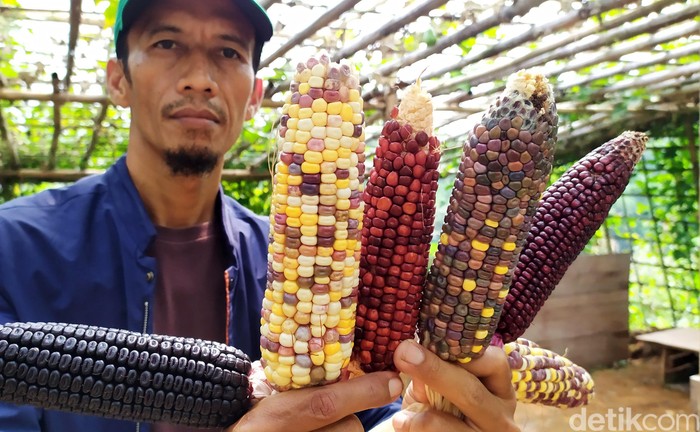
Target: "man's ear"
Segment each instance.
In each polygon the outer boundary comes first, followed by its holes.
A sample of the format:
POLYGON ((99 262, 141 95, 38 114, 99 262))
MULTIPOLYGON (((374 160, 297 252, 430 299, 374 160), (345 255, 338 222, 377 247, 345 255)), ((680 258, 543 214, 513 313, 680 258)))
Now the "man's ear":
POLYGON ((255 80, 253 92, 250 99, 246 113, 246 121, 251 120, 256 114, 262 105, 264 93, 263 88, 263 82, 261 78, 256 78, 255 80))
POLYGON ((114 104, 125 108, 129 106, 128 87, 129 84, 123 66, 123 62, 115 58, 109 60, 107 67, 107 88, 111 99, 114 104))

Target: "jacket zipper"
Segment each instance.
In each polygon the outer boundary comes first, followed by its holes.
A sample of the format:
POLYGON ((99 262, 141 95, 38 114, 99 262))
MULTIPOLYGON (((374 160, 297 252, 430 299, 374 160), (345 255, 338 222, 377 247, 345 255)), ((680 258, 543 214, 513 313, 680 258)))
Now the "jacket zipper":
MULTIPOLYGON (((142 333, 147 333, 148 320, 149 316, 149 302, 145 300, 144 305, 144 316, 142 333)), ((141 428, 140 427, 140 423, 139 421, 136 425, 136 432, 140 432, 141 428)))
POLYGON ((147 329, 149 314, 149 302, 145 300, 144 305, 144 315, 143 328, 142 333, 147 333, 147 329))

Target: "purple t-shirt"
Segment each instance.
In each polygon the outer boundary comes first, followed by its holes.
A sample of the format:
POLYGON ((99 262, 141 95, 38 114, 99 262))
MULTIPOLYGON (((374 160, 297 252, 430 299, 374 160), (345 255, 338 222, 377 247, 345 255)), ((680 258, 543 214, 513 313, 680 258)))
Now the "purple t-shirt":
MULTIPOLYGON (((225 280, 226 261, 225 240, 220 223, 211 222, 189 228, 179 229, 156 227, 157 235, 152 250, 157 262, 157 276, 153 315, 154 333, 159 334, 197 338, 221 342, 226 342, 226 320, 227 306, 225 280)), ((157 432, 193 432, 203 430, 166 424, 154 424, 152 431, 157 432)))

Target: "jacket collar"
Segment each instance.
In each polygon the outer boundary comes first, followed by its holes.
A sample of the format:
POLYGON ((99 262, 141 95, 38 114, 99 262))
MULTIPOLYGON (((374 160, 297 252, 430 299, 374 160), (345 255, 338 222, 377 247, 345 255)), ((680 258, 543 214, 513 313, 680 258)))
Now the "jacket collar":
POLYGON ((105 174, 106 184, 113 203, 115 207, 113 210, 121 221, 120 229, 132 243, 136 251, 144 254, 156 234, 156 230, 147 213, 143 202, 130 176, 126 163, 126 155, 118 159, 115 163, 105 174))
MULTIPOLYGON (((135 250, 141 253, 145 253, 156 235, 156 230, 146 211, 145 206, 128 171, 126 163, 126 157, 122 156, 116 162, 105 174, 106 184, 115 206, 113 210, 121 221, 120 228, 127 236, 135 250)), ((222 213, 221 218, 231 253, 235 256, 240 232, 240 228, 236 226, 234 210, 226 200, 221 200, 224 195, 223 187, 219 185, 218 206, 222 213)))

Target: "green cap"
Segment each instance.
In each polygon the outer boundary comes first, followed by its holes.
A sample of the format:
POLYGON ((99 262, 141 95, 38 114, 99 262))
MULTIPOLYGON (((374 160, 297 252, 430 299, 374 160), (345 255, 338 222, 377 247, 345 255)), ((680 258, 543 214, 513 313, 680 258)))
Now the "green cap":
MULTIPOLYGON (((273 33, 273 29, 272 24, 265 10, 254 0, 231 0, 247 17, 255 29, 256 45, 259 49, 256 49, 258 57, 261 48, 264 43, 270 40, 273 33)), ((118 6, 117 14, 114 29, 114 43, 116 44, 122 32, 128 29, 139 15, 149 4, 153 0, 120 0, 118 6)))

